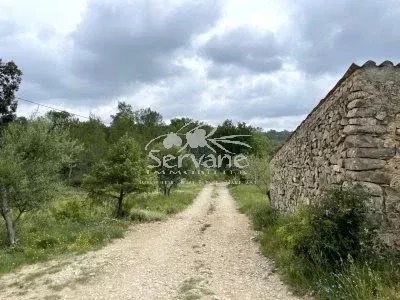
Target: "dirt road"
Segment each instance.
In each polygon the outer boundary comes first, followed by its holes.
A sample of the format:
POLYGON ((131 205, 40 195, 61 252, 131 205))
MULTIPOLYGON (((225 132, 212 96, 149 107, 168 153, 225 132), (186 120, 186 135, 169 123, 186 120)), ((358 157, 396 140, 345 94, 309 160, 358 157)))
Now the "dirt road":
POLYGON ((142 224, 133 226, 124 239, 117 240, 101 250, 52 262, 25 267, 15 273, 0 278, 0 299, 242 299, 295 299, 272 270, 270 263, 259 253, 258 246, 252 239, 253 232, 246 216, 237 212, 235 205, 225 185, 220 184, 215 186, 209 185, 205 187, 191 206, 183 212, 163 222, 142 224))

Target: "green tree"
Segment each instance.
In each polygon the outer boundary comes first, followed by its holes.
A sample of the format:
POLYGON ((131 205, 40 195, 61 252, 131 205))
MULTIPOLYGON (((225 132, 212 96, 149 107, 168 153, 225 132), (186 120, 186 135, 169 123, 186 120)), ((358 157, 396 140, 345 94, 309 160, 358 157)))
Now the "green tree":
POLYGON ((180 182, 185 178, 191 178, 191 171, 193 168, 193 162, 188 153, 183 151, 179 151, 179 148, 175 146, 167 149, 161 144, 159 144, 154 146, 153 150, 149 153, 149 157, 153 160, 150 163, 151 172, 157 177, 159 185, 161 191, 164 196, 169 196, 172 188, 176 188, 180 182), (186 155, 188 156, 180 161, 177 156, 183 156, 186 155))
POLYGON ((108 150, 107 135, 107 128, 100 120, 92 116, 89 121, 73 123, 69 128, 69 131, 72 138, 77 140, 81 144, 83 145, 83 151, 79 151, 79 156, 76 162, 70 178, 71 183, 81 185, 83 178, 83 174, 89 171, 93 165, 105 157, 108 150))
POLYGON ((12 61, 5 63, 4 64, 0 58, 0 129, 2 125, 10 122, 14 120, 16 116, 15 114, 17 106, 17 102, 15 98, 15 93, 18 89, 21 81, 22 72, 18 68, 16 64, 12 61))
POLYGON ((270 130, 266 132, 266 133, 269 138, 271 142, 272 148, 275 149, 278 147, 287 140, 292 133, 293 132, 285 130, 283 131, 270 130))
POLYGON ((124 216, 123 207, 125 196, 132 193, 138 193, 146 191, 151 187, 151 183, 149 184, 149 177, 147 173, 147 161, 142 156, 139 146, 133 138, 126 135, 119 139, 115 145, 111 147, 105 159, 97 163, 93 168, 89 174, 84 177, 84 185, 89 191, 90 197, 100 199, 107 199, 112 198, 116 200, 116 217, 120 218, 124 216))
POLYGON ((268 159, 267 157, 261 157, 254 155, 252 155, 247 158, 248 166, 245 170, 245 177, 248 182, 255 185, 264 193, 267 193, 268 184, 269 180, 268 159))
POLYGON ((136 138, 139 143, 144 146, 152 139, 166 132, 166 126, 163 122, 161 114, 148 108, 144 109, 141 109, 134 112, 135 116, 135 125, 134 125, 136 133, 136 138))
POLYGON ((135 125, 135 113, 133 110, 132 106, 124 102, 118 102, 118 112, 114 115, 111 116, 112 120, 109 132, 109 142, 114 143, 118 141, 122 136, 128 135, 133 138, 133 137, 137 137, 137 129, 135 125))
POLYGON ((254 129, 249 140, 249 143, 251 147, 251 151, 252 155, 254 155, 260 158, 264 158, 270 156, 272 152, 272 145, 268 137, 265 132, 262 132, 262 130, 258 128, 259 129, 254 129))
POLYGON ((0 188, 1 206, 0 211, 6 226, 8 241, 10 245, 16 244, 15 225, 23 213, 38 208, 46 201, 52 198, 56 184, 59 178, 58 174, 62 167, 63 163, 63 153, 68 149, 72 142, 64 131, 55 130, 51 130, 51 125, 43 119, 39 120, 32 120, 25 124, 17 123, 12 123, 5 129, 0 149, 0 188))
POLYGON ((52 110, 46 113, 46 118, 48 118, 51 122, 54 128, 68 129, 72 124, 76 124, 80 121, 70 113, 66 111, 58 111, 52 110))

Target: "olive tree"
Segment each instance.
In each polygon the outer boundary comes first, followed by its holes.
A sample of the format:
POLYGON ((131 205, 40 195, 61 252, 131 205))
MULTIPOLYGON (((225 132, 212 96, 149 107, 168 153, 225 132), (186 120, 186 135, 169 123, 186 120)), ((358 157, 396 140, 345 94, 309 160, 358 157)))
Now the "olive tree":
POLYGON ((63 165, 63 154, 69 147, 72 142, 64 131, 52 130, 49 123, 44 120, 31 120, 24 124, 15 122, 9 124, 3 133, 0 148, 0 195, 1 201, 0 212, 5 222, 9 245, 14 245, 17 241, 15 231, 15 226, 17 222, 25 212, 38 208, 46 201, 51 199, 55 190, 55 186, 59 180, 59 173, 63 165))
POLYGON ((146 191, 151 187, 151 181, 146 170, 147 162, 143 156, 138 145, 135 140, 127 135, 125 135, 116 142, 110 149, 104 160, 102 160, 95 164, 90 173, 84 177, 84 185, 89 191, 91 198, 115 199, 116 205, 115 214, 117 218, 123 217, 125 213, 123 207, 125 196, 132 193, 138 193, 146 191))

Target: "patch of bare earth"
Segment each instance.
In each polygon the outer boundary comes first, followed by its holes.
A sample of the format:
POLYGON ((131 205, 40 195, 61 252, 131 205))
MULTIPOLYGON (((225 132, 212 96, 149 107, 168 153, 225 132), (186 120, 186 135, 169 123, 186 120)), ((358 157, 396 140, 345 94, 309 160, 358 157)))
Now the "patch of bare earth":
POLYGON ((273 271, 273 267, 268 260, 259 253, 258 246, 252 239, 253 233, 247 217, 238 212, 226 186, 222 184, 206 186, 188 209, 162 222, 149 223, 132 226, 124 239, 118 240, 98 251, 91 252, 87 254, 25 267, 15 273, 6 275, 0 278, 0 298, 5 299, 242 299, 296 299, 273 271))

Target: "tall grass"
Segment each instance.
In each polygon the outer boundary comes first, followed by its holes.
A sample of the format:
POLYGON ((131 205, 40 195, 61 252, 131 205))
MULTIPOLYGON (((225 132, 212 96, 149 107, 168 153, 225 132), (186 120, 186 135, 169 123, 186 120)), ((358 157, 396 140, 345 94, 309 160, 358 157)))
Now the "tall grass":
MULTIPOLYGON (((400 299, 400 253, 390 251, 372 251, 367 253, 360 248, 352 247, 352 241, 346 239, 346 235, 355 236, 365 245, 364 240, 368 240, 361 231, 343 230, 352 224, 341 227, 336 225, 355 217, 352 210, 345 205, 352 204, 351 194, 331 194, 330 206, 340 201, 340 207, 328 218, 322 216, 318 209, 301 208, 292 214, 277 214, 273 211, 264 194, 254 186, 238 185, 230 188, 232 194, 238 205, 239 210, 249 215, 256 229, 262 229, 262 236, 260 240, 262 252, 267 256, 273 258, 276 266, 283 280, 289 284, 299 294, 311 293, 318 299, 348 299, 361 300, 384 299, 400 299), (340 253, 337 257, 326 249, 336 249, 334 253, 340 253), (343 255, 348 252, 349 256, 343 255), (338 235, 339 231, 343 236, 338 235), (351 249, 347 247, 351 244, 351 249)), ((331 212, 337 206, 331 206, 331 212)))
POLYGON ((239 211, 248 215, 252 221, 254 229, 260 231, 268 227, 275 222, 276 215, 269 204, 266 194, 265 196, 258 187, 254 185, 249 185, 242 184, 231 187, 230 192, 234 199, 236 200, 239 211))
POLYGON ((107 244, 113 239, 123 237, 126 230, 132 222, 144 222, 163 219, 166 215, 180 211, 187 207, 202 187, 198 185, 182 185, 179 189, 175 190, 168 199, 157 193, 130 197, 127 202, 131 209, 131 217, 121 220, 113 218, 114 207, 111 202, 93 203, 82 190, 69 188, 64 190, 60 196, 45 207, 35 212, 27 213, 16 227, 19 240, 17 246, 10 248, 6 246, 6 235, 2 221, 0 221, 0 274, 9 272, 22 265, 48 260, 62 254, 73 253, 81 253, 99 248, 107 244))

